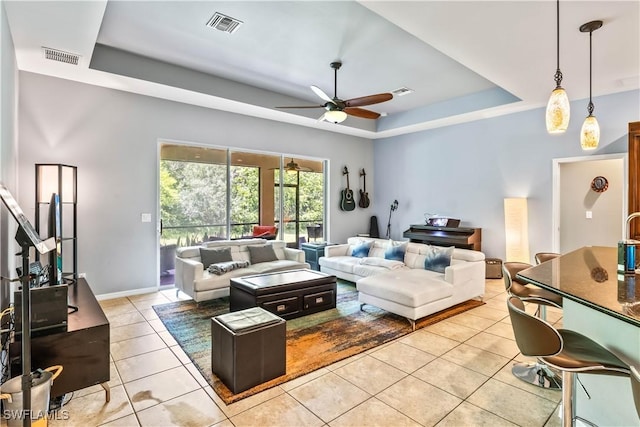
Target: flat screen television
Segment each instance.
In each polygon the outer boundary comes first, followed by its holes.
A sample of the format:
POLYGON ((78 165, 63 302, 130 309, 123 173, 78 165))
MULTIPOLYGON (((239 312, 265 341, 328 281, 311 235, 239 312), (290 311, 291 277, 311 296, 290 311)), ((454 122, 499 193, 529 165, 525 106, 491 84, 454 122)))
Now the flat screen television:
POLYGON ((50 273, 49 271, 50 285, 59 285, 63 284, 62 271, 63 266, 62 261, 62 247, 61 224, 61 211, 60 198, 59 194, 53 193, 51 197, 51 200, 49 208, 49 236, 54 238, 56 243, 56 249, 50 252, 49 259, 50 273))

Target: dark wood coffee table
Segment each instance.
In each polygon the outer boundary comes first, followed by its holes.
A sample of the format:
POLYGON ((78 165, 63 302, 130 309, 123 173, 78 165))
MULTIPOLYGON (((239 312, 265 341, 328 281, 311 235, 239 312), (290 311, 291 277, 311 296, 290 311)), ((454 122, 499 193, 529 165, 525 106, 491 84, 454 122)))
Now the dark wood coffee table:
POLYGON ((290 319, 322 311, 336 307, 336 277, 321 272, 305 269, 248 276, 230 279, 230 311, 237 311, 252 307, 259 306, 285 319, 290 319))

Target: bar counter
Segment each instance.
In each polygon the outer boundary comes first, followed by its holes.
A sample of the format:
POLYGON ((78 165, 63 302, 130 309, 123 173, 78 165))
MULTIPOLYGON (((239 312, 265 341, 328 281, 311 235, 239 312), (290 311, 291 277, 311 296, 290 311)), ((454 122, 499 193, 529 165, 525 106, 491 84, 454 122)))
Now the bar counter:
POLYGON ((619 275, 617 271, 617 248, 596 246, 582 248, 535 267, 520 272, 518 276, 527 282, 556 293, 563 297, 592 308, 631 324, 640 327, 640 277, 619 275))
MULTIPOLYGON (((517 277, 529 283, 563 296, 563 311, 562 328, 576 331, 592 339, 612 351, 625 362, 640 367, 640 275, 625 276, 617 274, 617 248, 595 246, 582 248, 520 272, 517 277)), ((630 379, 603 375, 580 374, 579 378, 589 393, 590 399, 580 386, 576 387, 576 414, 600 426, 635 426, 640 424, 633 400, 630 379)))

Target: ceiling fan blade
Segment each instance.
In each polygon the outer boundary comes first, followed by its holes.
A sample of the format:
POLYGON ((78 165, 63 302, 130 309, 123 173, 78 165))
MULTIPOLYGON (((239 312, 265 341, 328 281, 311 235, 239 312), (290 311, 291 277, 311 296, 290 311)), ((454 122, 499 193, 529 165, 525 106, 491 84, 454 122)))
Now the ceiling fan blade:
POLYGON ((322 99, 328 102, 334 103, 334 100, 330 97, 323 91, 319 88, 317 86, 311 85, 310 87, 314 93, 322 99))
POLYGON ((324 108, 324 106, 322 105, 317 105, 313 106, 278 106, 274 108, 285 109, 289 109, 308 108, 324 108))
POLYGON ((393 95, 390 93, 382 93, 378 94, 356 98, 351 99, 344 101, 345 105, 348 107, 357 107, 371 105, 388 101, 392 99, 393 95))
POLYGON ((353 107, 348 107, 343 110, 343 111, 348 114, 354 116, 362 118, 371 119, 376 119, 380 117, 379 113, 361 108, 353 107))

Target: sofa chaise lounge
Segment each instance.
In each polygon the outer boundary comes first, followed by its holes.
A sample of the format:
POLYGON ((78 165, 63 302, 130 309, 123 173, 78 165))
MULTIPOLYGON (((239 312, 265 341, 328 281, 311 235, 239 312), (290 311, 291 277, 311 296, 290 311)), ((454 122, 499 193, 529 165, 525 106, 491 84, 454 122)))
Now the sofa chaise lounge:
POLYGON ((485 257, 482 252, 456 248, 443 248, 420 243, 402 242, 380 239, 351 237, 346 244, 325 247, 325 256, 319 259, 321 271, 356 283, 361 310, 366 303, 407 318, 414 329, 416 320, 470 299, 483 296, 485 289, 485 257), (438 263, 437 259, 448 256, 447 266, 438 263), (424 268, 435 259, 435 271, 424 268), (368 252, 363 257, 363 249, 369 246, 368 252))

